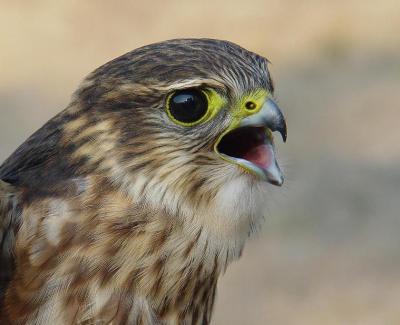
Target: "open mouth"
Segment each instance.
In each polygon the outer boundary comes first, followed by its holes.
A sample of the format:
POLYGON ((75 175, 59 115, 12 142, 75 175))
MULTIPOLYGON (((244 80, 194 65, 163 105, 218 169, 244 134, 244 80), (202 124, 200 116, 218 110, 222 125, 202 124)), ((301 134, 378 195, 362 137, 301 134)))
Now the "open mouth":
POLYGON ((272 133, 270 129, 265 126, 243 126, 234 129, 222 136, 215 148, 217 153, 225 160, 238 165, 245 170, 275 185, 282 185, 283 181, 283 177, 275 158, 275 152, 273 142, 272 133))

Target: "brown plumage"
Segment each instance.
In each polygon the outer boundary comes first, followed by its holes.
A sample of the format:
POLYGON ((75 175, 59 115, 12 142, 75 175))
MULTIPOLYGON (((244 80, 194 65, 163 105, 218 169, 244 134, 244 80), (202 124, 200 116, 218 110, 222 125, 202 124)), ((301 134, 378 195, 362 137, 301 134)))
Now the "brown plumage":
POLYGON ((285 140, 286 130, 282 114, 272 100, 273 89, 266 59, 229 42, 203 39, 171 40, 151 45, 130 52, 102 66, 88 76, 74 95, 68 107, 31 136, 0 168, 0 324, 209 324, 218 278, 230 262, 240 256, 245 241, 262 217, 266 183, 281 184, 282 178, 275 160, 271 131, 279 131, 285 140))

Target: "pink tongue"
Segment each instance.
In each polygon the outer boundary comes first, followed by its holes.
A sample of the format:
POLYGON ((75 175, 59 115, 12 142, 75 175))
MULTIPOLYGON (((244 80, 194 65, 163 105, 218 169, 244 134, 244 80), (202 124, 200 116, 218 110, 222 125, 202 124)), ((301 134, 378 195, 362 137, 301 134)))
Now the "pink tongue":
POLYGON ((263 169, 267 169, 271 164, 271 160, 273 159, 273 153, 271 147, 271 146, 264 144, 257 146, 248 151, 243 157, 245 159, 249 161, 263 169))

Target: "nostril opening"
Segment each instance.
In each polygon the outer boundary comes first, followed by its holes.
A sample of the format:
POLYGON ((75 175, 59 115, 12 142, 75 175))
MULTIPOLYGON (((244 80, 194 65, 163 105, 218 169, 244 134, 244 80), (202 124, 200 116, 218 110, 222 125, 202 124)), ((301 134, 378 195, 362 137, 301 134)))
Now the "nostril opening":
POLYGON ((247 101, 245 105, 246 109, 250 110, 254 110, 257 106, 256 103, 255 103, 251 101, 247 101))

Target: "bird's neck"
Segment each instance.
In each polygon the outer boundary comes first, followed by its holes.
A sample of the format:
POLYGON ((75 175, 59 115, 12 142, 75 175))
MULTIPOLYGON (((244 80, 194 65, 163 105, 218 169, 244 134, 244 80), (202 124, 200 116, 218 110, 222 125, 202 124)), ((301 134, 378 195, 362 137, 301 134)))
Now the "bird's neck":
MULTIPOLYGON (((101 281, 103 285, 123 290, 125 296, 123 300, 131 303, 128 314, 143 318, 145 323, 164 321, 168 324, 209 324, 215 297, 218 278, 230 262, 240 256, 243 246, 241 241, 226 241, 224 236, 216 231, 212 232, 206 224, 169 213, 164 209, 160 210, 150 204, 138 204, 130 197, 118 191, 108 198, 103 199, 108 205, 104 204, 101 214, 107 214, 101 229, 109 233, 102 235, 112 240, 103 242, 103 250, 101 254, 106 256, 107 271, 101 281), (121 216, 121 212, 127 214, 121 216)), ((199 212, 195 219, 206 218, 199 212)))
POLYGON ((118 268, 113 275, 107 274, 102 281, 107 286, 126 290, 124 301, 131 303, 128 314, 143 318, 145 323, 163 321, 167 323, 176 324, 186 323, 191 324, 205 324, 209 323, 215 296, 217 282, 221 272, 225 269, 228 257, 226 251, 219 254, 214 250, 205 233, 201 229, 189 235, 182 224, 174 224, 170 216, 140 207, 140 214, 151 215, 150 219, 132 221, 122 224, 118 221, 107 226, 118 239, 117 243, 109 243, 104 246, 106 250, 113 250, 107 254, 116 263, 111 267, 118 268))

